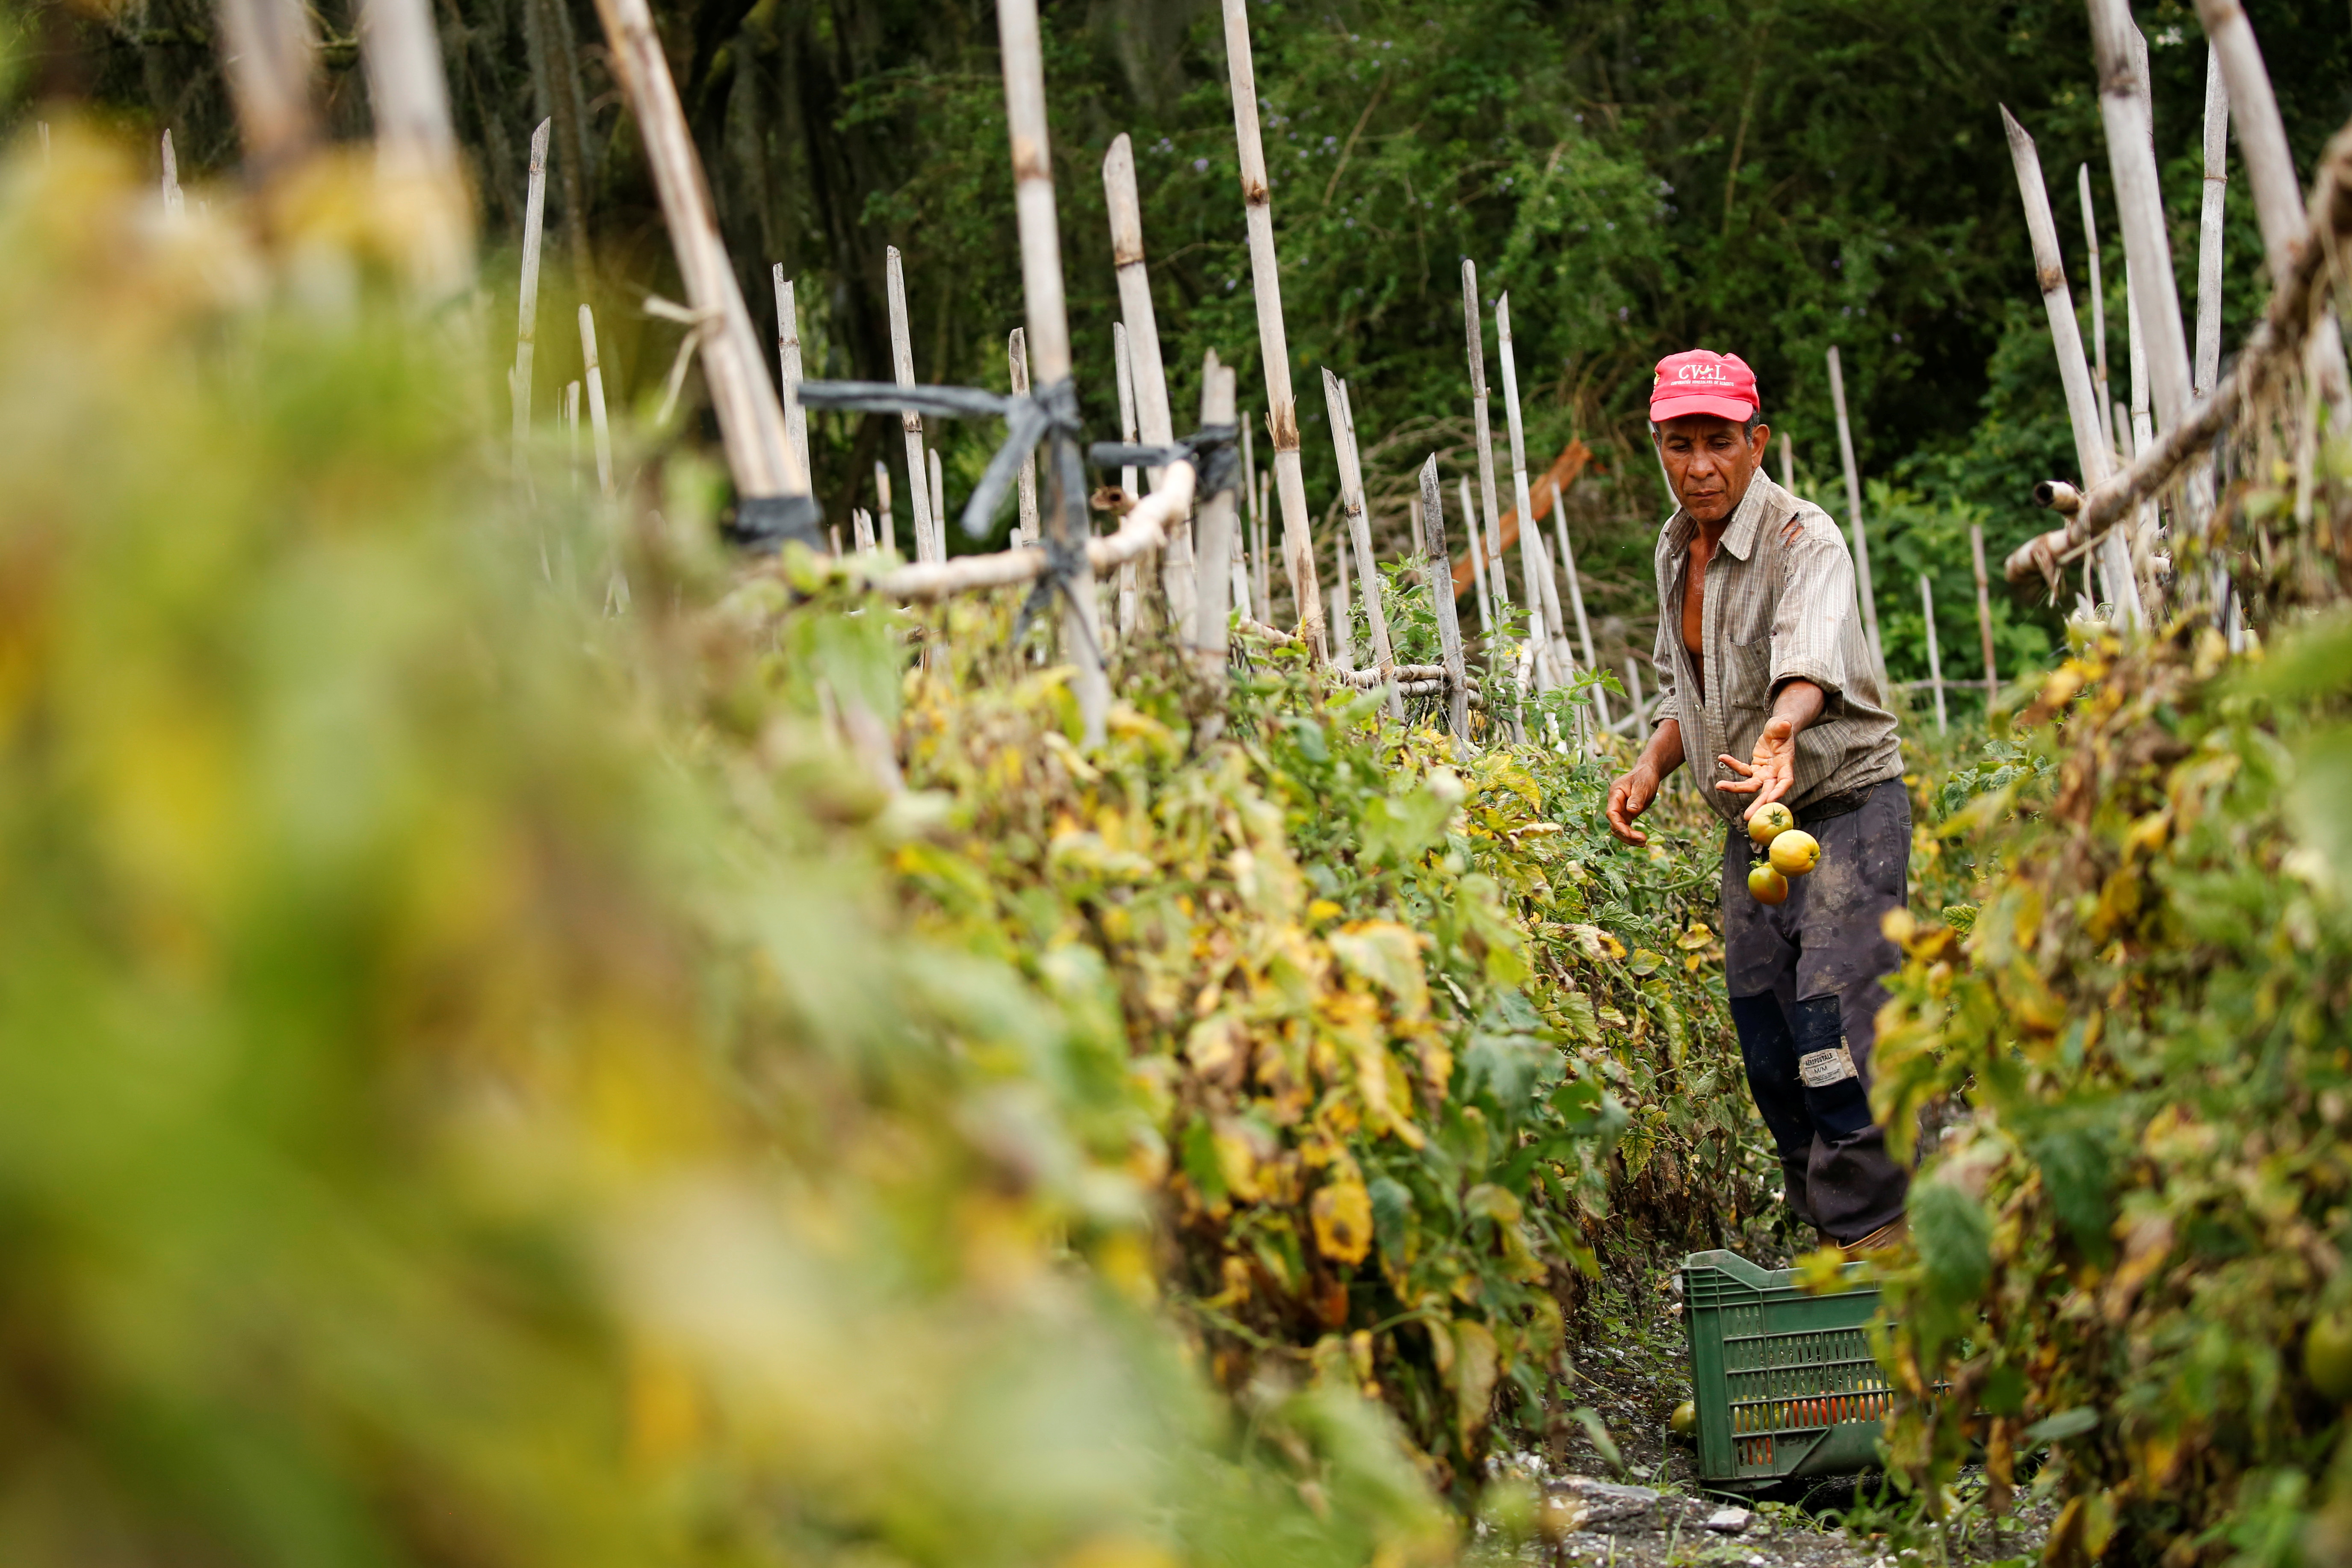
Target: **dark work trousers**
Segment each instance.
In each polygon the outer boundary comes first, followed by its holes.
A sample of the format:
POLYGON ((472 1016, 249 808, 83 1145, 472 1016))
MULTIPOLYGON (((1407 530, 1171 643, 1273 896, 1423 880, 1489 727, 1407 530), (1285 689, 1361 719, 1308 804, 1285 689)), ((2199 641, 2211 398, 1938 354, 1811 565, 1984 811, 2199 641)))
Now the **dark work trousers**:
POLYGON ((1904 784, 1895 778, 1872 787, 1858 808, 1811 820, 1799 809, 1798 823, 1822 843, 1822 861, 1811 874, 1790 879, 1790 896, 1778 907, 1757 902, 1746 889, 1747 872, 1766 855, 1737 824, 1728 830, 1721 886, 1727 988, 1753 1098, 1776 1142, 1792 1211, 1838 1243, 1853 1243, 1898 1216, 1904 1210, 1910 1176, 1888 1154, 1868 1102, 1876 1012, 1888 996, 1882 981, 1900 963, 1899 949, 1881 931, 1884 915, 1906 904, 1912 814, 1904 784))

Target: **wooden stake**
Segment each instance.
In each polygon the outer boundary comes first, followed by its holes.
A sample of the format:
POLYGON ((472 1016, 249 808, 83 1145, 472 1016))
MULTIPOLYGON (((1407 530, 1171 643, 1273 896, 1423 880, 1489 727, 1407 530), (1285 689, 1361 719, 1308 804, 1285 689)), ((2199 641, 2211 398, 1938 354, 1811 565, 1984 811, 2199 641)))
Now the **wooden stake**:
MULTIPOLYGON (((1117 280, 1135 389, 1137 424, 1143 445, 1166 446, 1173 441, 1172 416, 1149 278, 1131 142, 1124 132, 1114 139, 1103 166, 1117 280)), ((1163 589, 1173 626, 1192 625, 1196 599, 1195 571, 1213 571, 1217 563, 1204 554, 1196 569, 1189 525, 1180 525, 1171 535, 1170 547, 1161 559, 1163 589)), ((1158 470, 1148 470, 1147 482, 1157 488, 1158 470)))
POLYGON ((875 464, 875 479, 879 527, 879 538, 882 548, 895 552, 898 548, 892 503, 892 490, 887 464, 878 460, 875 464))
POLYGON ((853 508, 851 515, 853 546, 859 554, 870 554, 875 552, 876 546, 871 516, 863 509, 853 508))
POLYGON ((1452 584, 1452 555, 1446 545, 1435 455, 1432 453, 1420 473, 1420 490, 1423 531, 1421 569, 1433 600, 1450 691, 1449 723, 1456 741, 1468 745, 1468 682, 1452 584))
POLYGON ((713 214, 706 178, 646 0, 596 0, 610 47, 610 61, 625 91, 656 184, 690 305, 709 322, 700 349, 703 369, 738 496, 748 500, 808 497, 808 483, 788 439, 781 401, 763 371, 764 357, 713 214))
POLYGON ((774 264, 772 275, 777 302, 781 384, 788 441, 804 475, 811 472, 805 411, 800 405, 798 391, 803 378, 794 283, 785 278, 782 264, 774 264))
MULTIPOLYGON (((2197 9, 2222 77, 2229 111, 2233 115, 2240 151, 2274 286, 2284 281, 2307 231, 2305 206, 2283 122, 2255 37, 2239 0, 2197 0, 2197 9)), ((2210 108, 2213 89, 2208 84, 2208 175, 2212 174, 2210 108)))
MULTIPOLYGON (((1235 542, 1235 492, 1229 488, 1198 500, 1197 517, 1200 570, 1192 640, 1196 663, 1204 677, 1222 687, 1225 676, 1235 574, 1230 568, 1235 542), (1218 563, 1227 563, 1228 571, 1216 570, 1218 563)), ((1200 418, 1202 428, 1235 422, 1236 374, 1211 352, 1204 356, 1200 418)))
POLYGON ((2105 481, 2109 474, 2108 450, 2097 410, 2097 394, 2083 347, 2036 148, 2032 139, 2003 106, 2000 111, 2025 214, 2039 285, 2057 359, 2079 466, 2086 490, 2105 481))
POLYGON ((2144 42, 2131 18, 2128 0, 2090 0, 2095 48, 2100 73, 2100 104, 2129 269, 2128 282, 2137 301, 2147 342, 2158 426, 2168 430, 2186 416, 2191 395, 2191 376, 2145 93, 2144 42))
POLYGON ((1265 607, 1267 624, 1273 625, 1271 566, 1275 552, 1272 545, 1273 474, 1268 470, 1258 473, 1256 487, 1257 535, 1256 590, 1260 603, 1265 607))
POLYGON ((2210 392, 2218 378, 2221 331, 2222 247, 2230 111, 2228 93, 2218 50, 2209 46, 2203 132, 2203 176, 2200 211, 2197 308, 2192 379, 2193 393, 2200 397, 2210 392))
POLYGON ((2106 334, 2102 273, 2103 262, 2097 234, 2089 169, 2087 163, 2078 165, 2078 190, 2086 244, 2091 297, 2091 310, 2095 354, 2093 380, 2101 428, 2103 447, 2112 457, 2116 450, 2116 428, 2110 415, 2112 400, 2106 346, 2106 334))
POLYGON ((1988 710, 1998 694, 1995 639, 1990 605, 1989 586, 1982 528, 1973 521, 1970 525, 1970 540, 1988 710))
MULTIPOLYGON (((1508 632, 1501 562, 1503 558, 1501 552, 1489 548, 1485 554, 1488 574, 1486 592, 1492 596, 1490 626, 1496 630, 1508 632)), ((1459 498, 1466 532, 1482 540, 1486 536, 1481 524, 1468 478, 1465 476, 1458 479, 1459 498)), ((1482 607, 1482 622, 1489 619, 1489 611, 1482 607)))
POLYGON ((1243 461, 1241 479, 1244 493, 1248 538, 1247 559, 1252 585, 1249 615, 1262 623, 1272 625, 1273 616, 1266 580, 1267 565, 1265 553, 1261 496, 1261 477, 1255 465, 1253 420, 1237 414, 1241 433, 1243 461))
POLYGON ((943 561, 947 559, 945 522, 946 502, 940 455, 936 447, 926 450, 928 485, 927 497, 931 510, 933 542, 937 560, 943 561))
MULTIPOLYGON (((1016 546, 1038 543, 1041 538, 1037 505, 1036 464, 1034 450, 1022 463, 1017 477, 1018 519, 1013 542, 1016 546)), ((1011 391, 1017 396, 1026 396, 1031 389, 1024 328, 1014 328, 1008 337, 1008 357, 1011 391)))
POLYGON ((1269 181, 1263 148, 1245 0, 1222 0, 1247 234, 1274 453, 1274 478, 1283 521, 1283 554, 1303 637, 1313 660, 1327 655, 1310 523, 1303 485, 1299 430, 1282 305, 1278 265, 1274 238, 1269 181))
MULTIPOLYGON (((1363 491, 1359 445, 1347 387, 1327 368, 1323 374, 1328 415, 1331 423, 1339 471, 1344 526, 1338 556, 1344 583, 1349 544, 1353 542, 1366 614, 1373 668, 1386 673, 1394 667, 1391 634, 1385 618, 1378 562, 1371 540, 1363 491)), ((1391 690, 1387 706, 1390 715, 1401 722, 1406 718, 1402 700, 1391 690)))
POLYGON ((519 304, 517 353, 510 385, 515 457, 518 475, 522 472, 531 412, 536 312, 542 231, 546 155, 552 120, 543 120, 534 131, 530 142, 519 304))
POLYGON ((568 463, 573 490, 578 489, 582 383, 576 379, 566 384, 563 395, 562 416, 567 439, 568 463))
MULTIPOLYGON (((1508 585, 1499 568, 1501 558, 1499 515, 1492 444, 1490 398, 1483 352, 1483 310, 1479 301, 1475 262, 1465 257, 1462 266, 1466 350, 1471 382, 1476 466, 1484 523, 1477 518, 1465 519, 1465 528, 1483 527, 1490 546, 1489 560, 1497 566, 1493 585, 1497 596, 1498 618, 1507 625, 1508 585)), ((1522 510, 1519 528, 1526 602, 1531 606, 1540 604, 1526 542, 1532 520, 1522 510)), ((1548 685, 1548 660, 1539 654, 1537 666, 1539 686, 1548 685)))
POLYGON ((1348 552, 1343 541, 1335 552, 1335 580, 1328 593, 1334 671, 1343 679, 1354 670, 1355 661, 1351 626, 1352 620, 1347 574, 1348 552))
MULTIPOLYGON (((1113 322, 1115 374, 1122 440, 1131 445, 1139 441, 1137 401, 1133 378, 1133 356, 1131 337, 1124 322, 1113 322)), ((1133 635, 1138 611, 1138 588, 1136 566, 1131 563, 1122 565, 1118 579, 1116 622, 1119 639, 1124 642, 1133 635)), ((1129 497, 1139 497, 1137 468, 1129 465, 1121 469, 1121 489, 1129 497)), ((1171 605, 1171 623, 1181 627, 1185 622, 1174 614, 1171 605)))
MULTIPOLYGON (((908 464, 910 510, 917 561, 927 563, 944 559, 939 521, 929 492, 923 425, 920 415, 910 410, 900 415, 908 464)), ((895 381, 902 389, 916 386, 901 254, 896 247, 886 247, 886 292, 895 381)))
POLYGON ((310 7, 299 0, 219 0, 217 11, 224 74, 229 88, 249 173, 261 184, 306 155, 318 134, 313 100, 317 47, 310 7))
MULTIPOLYGON (((1492 639, 1493 628, 1487 576, 1485 562, 1485 538, 1483 529, 1474 527, 1467 530, 1470 535, 1470 548, 1479 622, 1482 638, 1492 639)), ((1475 516, 1466 507, 1465 516, 1475 516)))
POLYGON ((438 300, 469 287, 475 276, 473 203, 463 174, 461 152, 452 121, 443 58, 429 0, 362 0, 358 24, 370 112, 374 130, 379 180, 398 191, 411 278, 428 300, 438 300))
POLYGON ((1645 721, 1648 709, 1635 658, 1629 653, 1625 658, 1623 667, 1627 680, 1627 688, 1632 704, 1632 735, 1638 742, 1646 732, 1648 727, 1645 721))
POLYGON ((1796 492, 1794 479, 1792 444, 1790 435, 1783 431, 1780 441, 1781 480, 1781 488, 1793 496, 1796 492))
POLYGON ((1947 732, 1947 711, 1940 664, 1930 579, 1927 574, 1921 573, 1918 579, 1922 600, 1929 668, 1938 734, 1947 732))
POLYGON ((1857 465, 1851 435, 1838 346, 1832 344, 1826 354, 1847 494, 1858 593, 1873 661, 1882 688, 1887 685, 1872 584, 1857 465))
POLYGON ((184 216, 184 198, 178 180, 176 160, 171 131, 167 128, 163 132, 161 141, 161 195, 163 210, 167 219, 179 220, 184 216))
MULTIPOLYGON (((1496 314, 1499 353, 1504 382, 1507 421, 1510 440, 1514 500, 1523 539, 1533 537, 1540 553, 1541 541, 1527 477, 1523 422, 1516 373, 1515 346, 1510 329, 1507 293, 1498 299, 1496 314)), ((1547 568, 1540 574, 1547 625, 1559 643, 1566 644, 1566 628, 1551 572, 1547 568)), ((1554 660, 1563 679, 1574 672, 1573 657, 1554 660)), ((1594 699, 1604 725, 1607 721, 1606 698, 1595 687, 1594 699)), ((1591 664, 1590 633, 1583 637, 1588 667, 1591 664)), ((1564 517, 1564 506, 1555 504, 1555 520, 1564 517)), ((1581 626, 1580 601, 1576 601, 1581 626)), ((1494 531, 1499 536, 1499 522, 1494 531)))
MULTIPOLYGON (((1035 0, 998 0, 998 14, 1025 298, 1027 337, 1033 372, 1048 395, 1055 395, 1073 376, 1049 142, 1042 45, 1035 0)), ((1073 684, 1087 747, 1099 747, 1104 738, 1109 692, 1101 662, 1091 555, 1080 557, 1062 603, 1062 655, 1076 668, 1073 684)), ((1085 545, 1089 531, 1085 512, 1087 493, 1079 453, 1074 440, 1058 435, 1050 441, 1045 508, 1056 545, 1072 553, 1085 545)))

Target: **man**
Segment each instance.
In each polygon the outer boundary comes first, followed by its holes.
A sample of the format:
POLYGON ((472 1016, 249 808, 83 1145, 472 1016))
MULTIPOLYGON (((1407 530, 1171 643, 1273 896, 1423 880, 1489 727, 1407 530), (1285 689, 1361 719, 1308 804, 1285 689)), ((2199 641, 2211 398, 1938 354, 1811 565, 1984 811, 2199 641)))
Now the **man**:
POLYGON ((1752 1094, 1778 1147, 1792 1211, 1854 1255, 1900 1242, 1909 1174, 1891 1159, 1867 1104, 1875 1016, 1899 952, 1881 931, 1885 912, 1906 904, 1911 822, 1895 728, 1859 619, 1851 560, 1842 533, 1822 510, 1785 492, 1761 471, 1769 443, 1752 372, 1740 359, 1696 349, 1659 362, 1650 407, 1659 454, 1679 508, 1659 536, 1654 565, 1661 612, 1654 659, 1662 692, 1646 747, 1633 768, 1612 784, 1605 813, 1613 833, 1632 845, 1648 841, 1633 823, 1687 757, 1705 800, 1727 823, 1721 899, 1727 988, 1752 1094), (1746 873, 1762 854, 1746 830, 1748 817, 1778 800, 1822 843, 1822 861, 1776 908, 1753 900, 1746 873))

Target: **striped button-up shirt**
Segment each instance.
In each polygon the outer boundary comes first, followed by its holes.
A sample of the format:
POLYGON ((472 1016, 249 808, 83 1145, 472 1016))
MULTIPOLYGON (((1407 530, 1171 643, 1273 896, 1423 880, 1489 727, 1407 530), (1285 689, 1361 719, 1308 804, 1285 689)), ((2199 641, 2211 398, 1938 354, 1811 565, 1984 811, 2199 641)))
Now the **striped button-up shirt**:
POLYGON ((1702 619, 1703 684, 1682 641, 1683 610, 1694 520, 1679 509, 1662 531, 1654 556, 1660 614, 1654 662, 1663 689, 1653 722, 1678 720, 1686 758, 1706 800, 1726 820, 1737 823, 1754 795, 1724 793, 1715 785, 1740 775, 1717 760, 1719 753, 1750 759, 1780 686, 1792 679, 1811 680, 1825 694, 1823 712, 1797 739, 1793 786, 1784 799, 1801 816, 1806 805, 1902 774, 1898 733, 1859 621, 1852 559, 1839 529, 1821 509, 1790 494, 1759 471, 1754 475, 1706 570, 1702 619))

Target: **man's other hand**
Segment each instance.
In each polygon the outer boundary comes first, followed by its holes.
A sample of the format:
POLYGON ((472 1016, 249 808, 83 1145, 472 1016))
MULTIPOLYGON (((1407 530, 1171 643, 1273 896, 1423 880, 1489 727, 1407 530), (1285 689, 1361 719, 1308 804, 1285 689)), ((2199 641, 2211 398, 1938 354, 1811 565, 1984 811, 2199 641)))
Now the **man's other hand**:
POLYGON ((1781 799, 1793 787, 1796 727, 1788 717, 1776 715, 1767 722, 1755 746, 1751 762, 1744 763, 1727 754, 1719 754, 1718 761, 1741 774, 1742 778, 1720 782, 1717 786, 1722 792, 1754 795, 1742 819, 1751 819, 1763 805, 1781 799))
POLYGON ((1636 763, 1630 771, 1615 779, 1611 785, 1604 811, 1612 833, 1628 844, 1639 846, 1648 844, 1647 835, 1633 826, 1633 821, 1649 808, 1658 794, 1661 781, 1658 773, 1645 762, 1636 763))

